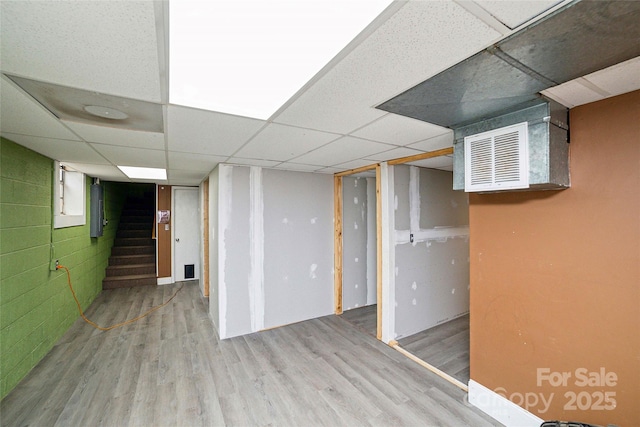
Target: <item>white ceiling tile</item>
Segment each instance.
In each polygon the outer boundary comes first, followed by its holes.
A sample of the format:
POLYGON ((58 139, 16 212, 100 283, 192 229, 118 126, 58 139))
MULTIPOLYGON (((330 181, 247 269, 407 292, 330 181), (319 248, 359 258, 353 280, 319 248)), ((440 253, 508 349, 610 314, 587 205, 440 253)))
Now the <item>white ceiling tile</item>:
POLYGON ((186 170, 168 170, 168 185, 198 186, 209 174, 198 171, 186 170))
POLYGON ((386 161, 418 154, 423 152, 415 149, 400 147, 394 149, 373 155, 366 158, 372 161, 379 162, 386 161))
POLYGON ((323 168, 321 166, 313 165, 301 164, 289 162, 285 162, 275 166, 275 169, 282 169, 294 171, 311 172, 316 171, 323 168))
POLYGON ((522 0, 516 1, 494 0, 476 0, 474 1, 503 23, 513 29, 537 16, 553 6, 562 2, 562 0, 522 0))
POLYGON ((265 121, 230 115, 178 106, 169 105, 167 115, 167 129, 169 145, 169 151, 185 152, 221 156, 229 156, 233 154, 243 145, 266 123, 265 121))
POLYGON ((333 174, 346 171, 347 170, 349 170, 345 168, 333 167, 325 167, 327 168, 322 168, 315 171, 317 173, 329 174, 333 174))
POLYGON ((359 45, 279 114, 274 117, 275 122, 347 134, 381 117, 384 113, 374 107, 477 52, 499 38, 501 34, 454 2, 436 1, 409 1, 359 45))
POLYGON ((453 166, 453 160, 452 156, 440 156, 408 163, 410 165, 428 168, 441 168, 453 166))
POLYGON ((218 163, 224 162, 227 158, 226 156, 211 156, 199 154, 171 152, 168 152, 168 166, 171 170, 176 169, 187 170, 202 171, 208 173, 215 168, 218 163))
POLYGON ((269 168, 274 167, 280 163, 279 161, 262 160, 252 159, 248 159, 236 157, 232 157, 224 163, 251 166, 256 166, 269 168))
POLYGON ((542 94, 551 98, 570 108, 603 99, 612 96, 618 95, 640 89, 640 56, 632 59, 596 72, 548 89, 542 92, 542 94))
POLYGON ((573 80, 560 85, 552 87, 541 92, 542 94, 551 98, 557 101, 568 108, 572 108, 576 106, 596 101, 605 98, 602 94, 595 91, 580 83, 580 79, 573 80))
POLYGON ((7 133, 3 132, 2 136, 21 145, 52 159, 65 162, 82 162, 100 164, 108 164, 108 161, 104 159, 101 155, 91 148, 87 143, 79 141, 72 141, 59 139, 7 133))
POLYGON ((2 71, 34 79, 115 95, 156 102, 160 101, 160 73, 154 9, 154 1, 1 1, 0 5, 2 62, 2 71))
POLYGON ((100 179, 107 181, 112 181, 127 182, 131 180, 116 166, 106 165, 100 165, 83 163, 63 162, 72 168, 84 173, 89 176, 94 177, 100 177, 100 179))
POLYGON ((101 144, 90 144, 112 163, 119 166, 133 166, 159 168, 166 168, 165 152, 161 150, 154 150, 126 147, 101 144))
POLYGON ((453 146, 453 131, 449 130, 448 132, 442 135, 435 137, 422 141, 410 145, 407 147, 423 151, 424 152, 428 152, 436 150, 453 146))
POLYGON ((63 123, 86 141, 88 142, 112 145, 160 150, 164 150, 164 134, 162 133, 137 131, 92 125, 68 121, 63 121, 63 123))
POLYGON ((640 56, 586 76, 583 78, 586 80, 607 92, 612 96, 618 95, 640 89, 640 56))
POLYGON ((352 133, 351 135, 380 142, 403 146, 440 135, 448 132, 448 129, 423 121, 395 114, 389 114, 376 121, 352 133))
POLYGON ((361 159, 357 159, 359 160, 355 160, 343 163, 335 166, 337 167, 346 170, 354 169, 375 164, 376 162, 369 160, 361 159))
POLYGON ((38 103, 15 86, 3 76, 0 83, 0 115, 1 119, 0 124, 2 132, 53 138, 57 139, 74 140, 80 141, 80 138, 60 123, 58 119, 46 110, 38 103))
POLYGON ((109 127, 150 132, 163 132, 163 116, 161 104, 110 95, 105 95, 94 91, 80 89, 13 76, 9 78, 59 119, 109 127), (120 115, 124 115, 122 119, 114 119, 113 112, 120 115), (92 113, 86 109, 92 107, 98 114, 92 113), (107 117, 103 117, 106 108, 114 111, 107 111, 107 117))
POLYGON ((352 137, 343 137, 343 138, 323 146, 316 150, 296 158, 294 162, 308 164, 316 164, 320 166, 331 166, 348 161, 365 158, 370 156, 393 148, 393 146, 352 137))
POLYGON ((271 123, 266 127, 246 145, 237 152, 236 156, 246 158, 285 161, 308 152, 332 141, 341 136, 336 134, 276 124, 271 123))

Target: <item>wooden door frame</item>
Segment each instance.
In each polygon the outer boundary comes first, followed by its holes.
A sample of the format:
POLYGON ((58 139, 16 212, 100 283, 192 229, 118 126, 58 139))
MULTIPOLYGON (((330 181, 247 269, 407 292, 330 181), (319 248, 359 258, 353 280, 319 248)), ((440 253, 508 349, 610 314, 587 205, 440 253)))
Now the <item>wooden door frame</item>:
MULTIPOLYGON (((375 169, 376 173, 376 246, 377 280, 376 286, 377 292, 376 300, 377 304, 377 322, 376 335, 377 339, 382 340, 382 308, 383 304, 382 297, 382 216, 381 189, 380 175, 381 171, 381 162, 334 174, 334 311, 337 316, 343 313, 343 232, 342 216, 343 212, 342 178, 348 176, 375 169)), ((398 165, 441 156, 453 154, 453 147, 442 149, 386 161, 388 165, 398 165)))

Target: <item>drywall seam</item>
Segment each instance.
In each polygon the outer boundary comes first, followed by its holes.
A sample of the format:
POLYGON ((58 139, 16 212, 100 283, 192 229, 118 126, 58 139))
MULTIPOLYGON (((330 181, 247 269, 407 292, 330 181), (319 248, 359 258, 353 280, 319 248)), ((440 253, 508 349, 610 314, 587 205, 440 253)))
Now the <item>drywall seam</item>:
POLYGON ((264 313, 265 309, 264 292, 264 212, 263 194, 262 168, 254 166, 250 168, 250 233, 251 239, 250 254, 251 270, 249 276, 249 292, 250 304, 251 326, 253 332, 264 329, 264 313))
POLYGON ((226 322, 228 299, 225 279, 226 257, 226 233, 230 224, 232 200, 232 179, 233 167, 220 164, 219 189, 219 202, 218 206, 219 212, 219 238, 218 242, 219 266, 218 270, 219 284, 219 319, 220 339, 227 338, 227 327, 226 322))
POLYGON ((382 207, 381 211, 382 233, 382 302, 382 342, 389 343, 395 339, 395 242, 394 199, 394 190, 393 167, 391 167, 385 162, 380 164, 381 195, 380 193, 382 207))
POLYGON ((450 238, 457 238, 462 237, 467 238, 469 235, 469 226, 462 226, 458 227, 438 227, 431 229, 427 229, 415 231, 409 230, 395 230, 395 241, 396 245, 411 243, 415 244, 432 240, 445 241, 450 238), (411 242, 411 234, 413 234, 413 242, 411 242))
POLYGON ((409 183, 409 196, 410 218, 410 230, 413 234, 420 230, 420 175, 419 168, 415 166, 410 166, 409 169, 410 176, 409 183))

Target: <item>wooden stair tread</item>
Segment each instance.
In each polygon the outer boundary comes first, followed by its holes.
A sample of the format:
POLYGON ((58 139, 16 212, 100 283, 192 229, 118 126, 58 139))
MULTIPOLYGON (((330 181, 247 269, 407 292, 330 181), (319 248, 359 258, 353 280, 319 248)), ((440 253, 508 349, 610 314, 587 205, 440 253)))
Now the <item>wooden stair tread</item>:
POLYGON ((123 287, 132 287, 148 285, 157 285, 156 266, 155 242, 152 238, 152 225, 155 219, 154 197, 135 198, 128 197, 121 212, 121 216, 109 260, 109 264, 105 270, 106 276, 103 280, 103 289, 113 289, 123 287))
POLYGON ((113 248, 144 248, 153 247, 156 245, 121 245, 117 246, 113 246, 113 248))
POLYGON ((155 281, 156 277, 156 274, 143 274, 139 275, 133 275, 113 276, 105 277, 104 281, 122 281, 131 280, 148 279, 153 278, 155 281))
POLYGON ((137 258, 148 257, 151 255, 156 256, 153 254, 134 254, 130 255, 113 255, 109 258, 125 259, 130 258, 137 258))
MULTIPOLYGON (((138 264, 127 264, 109 265, 108 268, 117 269, 124 269, 137 268, 153 266, 155 267, 156 263, 142 263, 138 264)), ((122 258, 130 258, 126 256, 122 258)))

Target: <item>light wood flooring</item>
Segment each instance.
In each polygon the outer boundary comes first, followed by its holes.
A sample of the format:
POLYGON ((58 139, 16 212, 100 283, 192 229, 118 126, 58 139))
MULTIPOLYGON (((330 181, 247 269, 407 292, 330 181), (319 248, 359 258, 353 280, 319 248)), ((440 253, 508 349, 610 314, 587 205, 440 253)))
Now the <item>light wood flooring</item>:
MULTIPOLYGON (((469 315, 467 314, 437 326, 399 340, 398 342, 401 347, 426 362, 457 379, 464 384, 468 384, 470 376, 469 363, 469 348, 470 344, 469 333, 469 315)), ((372 336, 376 335, 377 320, 376 305, 372 305, 350 310, 344 312, 341 317, 362 331, 372 336)))
POLYGON ((470 376, 469 364, 469 349, 470 345, 469 326, 469 316, 468 314, 429 329, 399 340, 399 344, 402 348, 435 367, 457 379, 464 384, 468 384, 470 376))
POLYGON ((355 326, 363 332, 376 337, 377 327, 377 305, 376 304, 344 311, 341 317, 355 326))
MULTIPOLYGON (((416 364, 338 316, 329 316, 220 342, 207 315, 206 305, 196 284, 190 282, 170 304, 138 322, 107 332, 97 331, 79 319, 59 341, 52 350, 2 402, 0 408, 0 425, 5 426, 200 426, 314 426, 401 425, 416 426, 483 426, 500 425, 467 403, 466 393, 416 364)), ((104 326, 131 318, 168 299, 178 285, 115 289, 104 291, 86 312, 89 318, 104 326)))

